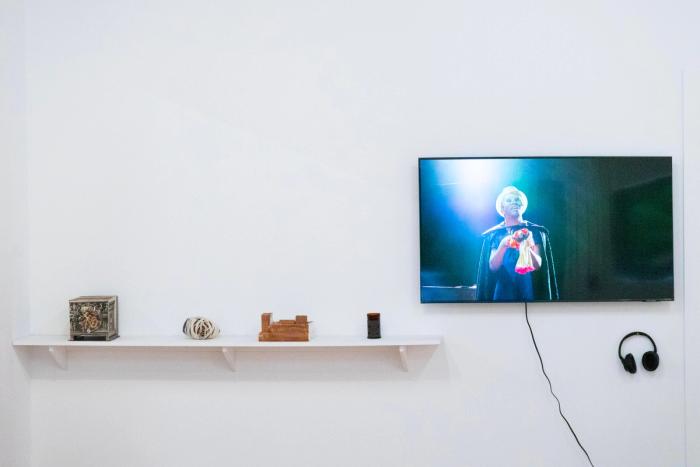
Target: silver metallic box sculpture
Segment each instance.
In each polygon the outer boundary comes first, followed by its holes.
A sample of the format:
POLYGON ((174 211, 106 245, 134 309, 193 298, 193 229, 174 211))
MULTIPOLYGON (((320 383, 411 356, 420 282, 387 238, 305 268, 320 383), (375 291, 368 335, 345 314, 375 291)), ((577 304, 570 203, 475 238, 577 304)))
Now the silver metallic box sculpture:
POLYGON ((69 300, 70 314, 70 340, 77 341, 109 341, 118 337, 118 305, 117 296, 84 296, 69 300))

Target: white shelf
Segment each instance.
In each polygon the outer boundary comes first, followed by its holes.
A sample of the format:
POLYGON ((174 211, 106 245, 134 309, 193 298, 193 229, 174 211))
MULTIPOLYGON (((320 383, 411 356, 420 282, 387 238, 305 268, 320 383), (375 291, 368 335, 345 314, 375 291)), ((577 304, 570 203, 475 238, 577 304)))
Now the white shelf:
POLYGON ((277 348, 350 348, 361 347, 366 348, 395 347, 398 352, 402 368, 408 372, 407 352, 409 347, 420 346, 439 346, 442 340, 442 336, 390 336, 377 339, 355 336, 322 336, 314 338, 307 342, 259 342, 256 336, 221 336, 212 340, 195 340, 182 336, 124 336, 111 341, 69 341, 68 336, 32 335, 12 340, 15 347, 35 347, 46 348, 58 366, 63 369, 67 369, 68 349, 75 348, 175 348, 179 349, 194 348, 214 349, 221 351, 232 371, 235 371, 235 355, 237 350, 257 350, 277 348))

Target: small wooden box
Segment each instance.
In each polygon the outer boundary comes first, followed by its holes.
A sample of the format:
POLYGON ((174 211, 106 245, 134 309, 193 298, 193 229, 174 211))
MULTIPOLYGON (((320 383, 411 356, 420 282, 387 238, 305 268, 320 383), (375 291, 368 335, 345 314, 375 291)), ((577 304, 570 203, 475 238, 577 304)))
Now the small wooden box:
POLYGON ((118 337, 118 303, 117 296, 84 296, 69 300, 70 328, 70 340, 77 341, 109 341, 118 337))

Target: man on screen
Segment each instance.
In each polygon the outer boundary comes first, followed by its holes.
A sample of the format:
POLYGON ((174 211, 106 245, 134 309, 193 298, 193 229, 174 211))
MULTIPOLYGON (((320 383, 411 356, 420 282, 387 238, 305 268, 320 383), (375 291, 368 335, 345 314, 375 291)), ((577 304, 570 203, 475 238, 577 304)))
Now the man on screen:
POLYGON ((496 200, 496 210, 505 219, 501 223, 489 229, 482 234, 483 241, 477 276, 477 300, 482 301, 513 301, 558 300, 559 296, 548 230, 544 227, 527 221, 522 217, 528 206, 528 201, 525 194, 513 186, 506 186, 496 200))

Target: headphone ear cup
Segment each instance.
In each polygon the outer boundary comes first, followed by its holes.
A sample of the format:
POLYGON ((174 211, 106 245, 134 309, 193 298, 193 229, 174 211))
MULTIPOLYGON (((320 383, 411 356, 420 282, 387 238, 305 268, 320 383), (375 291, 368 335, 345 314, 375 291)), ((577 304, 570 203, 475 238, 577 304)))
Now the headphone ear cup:
POLYGON ((649 371, 653 371, 657 369, 659 365, 659 357, 657 353, 653 351, 649 351, 643 354, 642 363, 644 368, 649 371))
POLYGON ((637 370, 636 363, 634 358, 633 355, 628 353, 624 358, 622 361, 623 366, 627 372, 634 374, 637 370))

